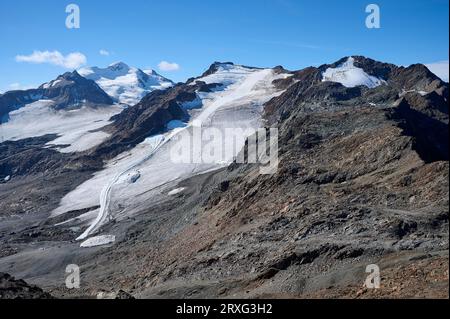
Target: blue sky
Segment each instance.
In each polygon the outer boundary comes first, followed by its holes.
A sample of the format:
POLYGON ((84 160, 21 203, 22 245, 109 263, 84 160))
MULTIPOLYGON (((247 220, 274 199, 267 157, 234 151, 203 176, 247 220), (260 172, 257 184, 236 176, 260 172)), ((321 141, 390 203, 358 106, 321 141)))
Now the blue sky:
POLYGON ((125 1, 87 0, 42 0, 38 1, 20 0, 8 1, 0 1, 0 91, 37 85, 50 80, 69 69, 47 63, 37 63, 17 62, 16 55, 29 55, 36 51, 59 51, 63 56, 77 51, 86 56, 88 65, 104 67, 115 61, 123 61, 130 65, 142 68, 152 68, 177 82, 201 74, 213 61, 230 61, 240 64, 262 67, 281 65, 293 70, 308 66, 332 62, 346 55, 363 55, 387 62, 404 65, 415 63, 431 63, 448 60, 449 36, 449 0, 348 0, 344 1, 326 0, 227 0, 129 0, 125 1), (381 10, 381 29, 369 29, 365 27, 365 7, 372 2, 378 4, 381 10), (66 16, 65 7, 71 3, 77 4, 81 11, 81 28, 69 30, 65 25, 66 16), (159 71, 158 64, 162 61, 179 64, 179 70, 159 71), (102 49, 109 52, 108 56, 99 54, 102 49))

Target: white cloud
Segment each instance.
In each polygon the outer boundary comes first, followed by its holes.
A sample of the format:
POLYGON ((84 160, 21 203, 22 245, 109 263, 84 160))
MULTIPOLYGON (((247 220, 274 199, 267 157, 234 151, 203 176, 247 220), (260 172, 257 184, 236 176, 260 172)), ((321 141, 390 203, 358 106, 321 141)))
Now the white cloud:
POLYGON ((449 61, 447 60, 448 61, 443 61, 427 64, 426 65, 431 72, 432 72, 439 77, 444 81, 449 82, 449 61))
POLYGON ((107 56, 111 55, 110 54, 110 52, 104 49, 102 49, 99 51, 100 55, 107 56))
POLYGON ((9 89, 12 90, 19 90, 21 86, 20 83, 13 83, 9 85, 9 89))
POLYGON ((87 59, 85 55, 79 52, 74 52, 69 54, 65 56, 58 51, 35 51, 30 55, 20 55, 16 56, 16 62, 24 62, 38 64, 43 64, 45 63, 60 66, 69 69, 76 69, 87 63, 87 59))
POLYGON ((8 86, 8 90, 12 91, 19 90, 26 90, 30 89, 35 88, 35 86, 27 85, 23 85, 19 83, 13 83, 8 86))
POLYGON ((164 71, 176 71, 180 69, 180 66, 176 63, 172 63, 165 61, 161 61, 158 65, 159 70, 164 71))

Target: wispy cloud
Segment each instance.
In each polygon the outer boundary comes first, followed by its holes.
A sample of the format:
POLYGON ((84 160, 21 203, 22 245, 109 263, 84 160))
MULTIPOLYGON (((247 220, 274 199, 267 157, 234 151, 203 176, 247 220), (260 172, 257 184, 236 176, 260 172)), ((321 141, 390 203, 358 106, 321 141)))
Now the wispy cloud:
POLYGON ((175 63, 171 63, 166 61, 161 61, 158 65, 159 70, 162 71, 176 71, 180 69, 180 68, 179 64, 175 63))
POLYGON ((445 61, 441 61, 433 63, 427 64, 426 65, 431 72, 432 72, 444 81, 449 82, 449 61, 447 60, 445 61))
POLYGON ((69 69, 76 69, 86 64, 87 63, 87 59, 85 55, 79 52, 74 52, 69 54, 65 56, 58 51, 35 51, 29 55, 17 55, 15 59, 18 62, 22 62, 38 64, 49 64, 63 67, 69 69))
POLYGON ((110 54, 110 52, 104 49, 102 49, 99 51, 100 55, 105 56, 109 56, 110 54))
POLYGON ((9 91, 22 90, 26 90, 30 89, 35 88, 35 86, 29 85, 23 85, 19 83, 13 83, 9 85, 8 88, 9 91))

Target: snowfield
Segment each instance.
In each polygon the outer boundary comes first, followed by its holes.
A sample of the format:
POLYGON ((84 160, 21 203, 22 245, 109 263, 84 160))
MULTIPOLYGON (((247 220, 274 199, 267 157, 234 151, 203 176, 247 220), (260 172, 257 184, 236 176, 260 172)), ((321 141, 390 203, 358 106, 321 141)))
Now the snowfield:
POLYGON ((63 153, 78 152, 87 150, 99 144, 110 136, 106 133, 99 130, 112 122, 109 121, 112 116, 121 112, 124 108, 117 106, 112 106, 96 108, 84 107, 73 110, 56 110, 52 108, 53 102, 50 100, 40 100, 30 104, 10 113, 8 122, 1 124, 0 129, 1 136, 3 140, 8 140, 15 141, 27 138, 43 136, 49 134, 55 134, 59 136, 46 145, 53 146, 59 151, 63 153))
POLYGON ((130 67, 124 63, 120 62, 111 65, 106 68, 99 68, 95 67, 89 68, 85 68, 78 70, 79 74, 88 79, 95 81, 104 91, 118 102, 129 105, 135 105, 147 94, 152 91, 158 89, 165 89, 173 85, 171 81, 151 70, 143 71, 137 68, 130 67))
POLYGON ((168 193, 168 196, 174 196, 183 192, 186 189, 183 187, 181 188, 177 188, 173 190, 168 193))
POLYGON ((58 84, 62 82, 62 80, 58 79, 56 80, 54 80, 49 82, 42 85, 43 88, 46 89, 57 86, 58 84))
POLYGON ((87 248, 99 246, 107 245, 115 242, 115 236, 113 235, 103 235, 101 236, 93 237, 83 242, 80 246, 83 248, 87 248))
POLYGON ((384 80, 369 75, 362 69, 354 66, 354 58, 350 57, 343 64, 336 68, 329 68, 322 74, 323 78, 322 80, 323 82, 327 81, 340 83, 346 87, 352 88, 358 86, 366 86, 370 88, 374 88, 383 84, 384 80))
MULTIPOLYGON (((223 64, 215 74, 197 80, 209 83, 217 83, 222 84, 219 89, 209 93, 197 92, 197 96, 200 101, 196 101, 198 108, 190 110, 191 118, 190 123, 174 125, 165 134, 151 137, 131 150, 124 153, 107 163, 104 170, 97 173, 92 179, 87 181, 65 196, 52 215, 60 215, 70 211, 89 208, 101 205, 97 218, 91 222, 88 228, 77 239, 82 240, 96 234, 101 227, 111 220, 118 221, 142 210, 145 205, 155 194, 172 195, 177 182, 195 175, 220 168, 226 166, 233 161, 233 156, 228 157, 214 163, 203 164, 195 163, 175 163, 171 157, 171 151, 177 144, 178 140, 191 136, 194 122, 202 124, 202 129, 207 129, 212 127, 222 130, 229 128, 258 128, 262 126, 261 112, 263 104, 283 92, 273 87, 272 83, 275 79, 284 78, 289 74, 277 74, 271 69, 254 69, 223 64), (131 183, 128 177, 134 172, 139 172, 139 177, 136 181, 131 183)), ((239 151, 244 145, 245 139, 241 139, 236 146, 239 151)), ((205 154, 196 154, 201 156, 205 154)))

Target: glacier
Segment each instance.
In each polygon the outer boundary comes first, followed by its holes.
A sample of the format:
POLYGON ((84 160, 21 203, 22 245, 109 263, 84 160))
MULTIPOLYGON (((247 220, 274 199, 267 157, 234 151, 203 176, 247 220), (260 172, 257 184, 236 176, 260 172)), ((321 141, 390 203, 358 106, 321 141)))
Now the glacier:
MULTIPOLYGON (((201 123, 204 130, 212 127, 222 130, 229 128, 258 128, 263 126, 262 113, 264 104, 272 98, 284 92, 273 85, 273 80, 289 77, 290 73, 279 73, 272 69, 259 69, 227 64, 221 64, 215 73, 195 80, 204 82, 208 84, 219 84, 218 88, 210 92, 197 92, 196 107, 189 110, 191 117, 190 121, 184 125, 174 125, 174 128, 160 135, 150 137, 134 148, 109 161, 103 170, 95 174, 93 178, 85 182, 64 197, 61 201, 59 207, 52 212, 52 216, 61 215, 70 211, 100 206, 97 217, 89 222, 88 227, 77 239, 83 240, 97 234, 100 228, 111 220, 119 221, 141 211, 145 206, 146 201, 150 200, 156 196, 164 196, 173 195, 178 182, 195 175, 219 169, 228 165, 233 161, 232 157, 220 162, 204 164, 188 163, 175 163, 170 159, 171 148, 175 147, 177 141, 192 134, 193 123, 201 123), (133 183, 127 182, 127 178, 122 178, 137 170, 141 176, 133 183)), ((245 141, 237 147, 241 149, 244 145, 245 141)))
POLYGON ((3 141, 16 141, 28 138, 54 134, 58 136, 55 139, 47 143, 47 147, 52 147, 63 153, 79 152, 87 150, 98 145, 108 138, 109 134, 98 130, 111 123, 109 119, 113 116, 123 111, 123 107, 116 105, 104 107, 94 108, 84 106, 78 109, 68 110, 56 110, 52 107, 54 102, 50 100, 40 100, 29 104, 17 110, 10 112, 8 121, 0 125, 0 133, 3 141))

